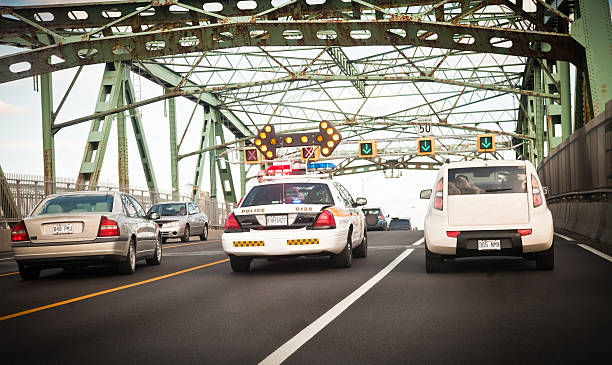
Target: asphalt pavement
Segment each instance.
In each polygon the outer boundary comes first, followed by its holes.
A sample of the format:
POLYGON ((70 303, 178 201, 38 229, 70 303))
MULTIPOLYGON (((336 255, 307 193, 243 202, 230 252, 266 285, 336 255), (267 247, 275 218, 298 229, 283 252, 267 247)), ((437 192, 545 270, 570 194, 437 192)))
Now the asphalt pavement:
POLYGON ((350 269, 335 269, 328 258, 306 258, 284 261, 255 260, 249 273, 233 273, 218 239, 185 243, 170 241, 165 245, 162 265, 152 267, 140 262, 134 275, 120 277, 110 268, 89 268, 73 271, 45 270, 38 281, 23 281, 15 274, 16 264, 10 260, 0 261, 0 362, 4 364, 106 364, 110 363, 201 364, 237 364, 274 363, 280 359, 290 364, 504 363, 609 363, 609 345, 612 334, 612 262, 556 235, 555 271, 536 271, 534 262, 511 258, 457 260, 446 264, 442 273, 426 275, 421 231, 369 232, 369 253, 366 259, 355 259, 350 269))

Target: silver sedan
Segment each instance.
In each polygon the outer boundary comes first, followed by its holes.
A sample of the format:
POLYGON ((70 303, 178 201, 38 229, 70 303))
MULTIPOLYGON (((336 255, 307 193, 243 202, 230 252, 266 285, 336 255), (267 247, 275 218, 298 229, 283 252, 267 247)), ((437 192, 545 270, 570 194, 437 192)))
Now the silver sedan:
POLYGON ((208 218, 205 213, 201 211, 198 205, 193 202, 176 201, 174 202, 166 202, 153 205, 147 214, 158 213, 161 217, 155 221, 160 227, 163 243, 169 238, 180 238, 182 242, 187 242, 192 235, 198 235, 201 240, 208 240, 209 224, 208 218))
POLYGON ((73 192, 51 195, 40 202, 30 215, 13 228, 11 234, 12 246, 21 277, 25 280, 33 280, 39 277, 41 269, 57 267, 68 268, 103 263, 111 263, 117 266, 119 272, 123 274, 132 274, 135 270, 135 261, 145 259, 148 264, 160 265, 162 257, 161 237, 158 226, 151 219, 160 218, 155 214, 148 218, 140 204, 131 195, 115 192, 73 192))

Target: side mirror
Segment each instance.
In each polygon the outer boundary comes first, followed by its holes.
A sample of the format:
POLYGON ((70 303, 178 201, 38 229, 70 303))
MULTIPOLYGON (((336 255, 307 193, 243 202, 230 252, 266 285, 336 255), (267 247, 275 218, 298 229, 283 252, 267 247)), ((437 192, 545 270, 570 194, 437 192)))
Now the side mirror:
POLYGON ((367 204, 367 199, 362 197, 357 197, 355 201, 356 206, 363 206, 367 204))
POLYGON ((422 190, 420 193, 420 199, 430 199, 432 193, 432 189, 425 189, 427 190, 422 190))
POLYGON ((153 212, 149 214, 148 218, 151 220, 155 220, 160 219, 160 217, 159 213, 155 212, 153 212))

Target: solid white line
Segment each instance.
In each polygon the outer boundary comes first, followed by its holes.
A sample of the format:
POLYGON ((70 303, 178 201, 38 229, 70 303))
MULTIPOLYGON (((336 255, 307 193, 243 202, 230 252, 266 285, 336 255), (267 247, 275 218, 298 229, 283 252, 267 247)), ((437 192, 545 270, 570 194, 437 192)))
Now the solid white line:
POLYGON ((562 238, 567 241, 571 242, 575 241, 575 240, 571 238, 561 234, 555 232, 554 235, 558 235, 557 236, 562 238))
MULTIPOLYGON (((276 364, 280 364, 295 352, 348 308, 353 303, 362 296, 381 280, 414 250, 413 248, 408 248, 383 269, 360 287, 345 298, 312 323, 305 328, 284 344, 259 363, 265 365, 276 364)), ((424 238, 416 242, 420 243, 424 238)))
POLYGON ((12 260, 15 258, 11 257, 9 258, 4 258, 0 259, 0 261, 8 260, 12 260))
POLYGON ((610 256, 585 244, 579 244, 581 243, 577 244, 577 245, 609 261, 610 262, 612 262, 612 256, 610 256))

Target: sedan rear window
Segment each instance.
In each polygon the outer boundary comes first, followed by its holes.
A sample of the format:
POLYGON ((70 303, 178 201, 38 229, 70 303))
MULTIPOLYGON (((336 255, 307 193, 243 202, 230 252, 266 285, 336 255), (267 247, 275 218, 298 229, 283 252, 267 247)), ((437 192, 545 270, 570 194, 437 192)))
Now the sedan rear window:
POLYGON ((76 213, 99 212, 112 212, 113 206, 113 195, 69 195, 67 196, 60 196, 51 198, 36 208, 32 215, 39 215, 65 213, 76 213))
POLYGON ((510 193, 527 193, 525 166, 497 166, 495 167, 482 167, 464 168, 448 169, 448 195, 454 195, 487 194, 510 193))
POLYGON ((245 207, 261 205, 284 204, 321 204, 330 205, 334 204, 331 192, 326 184, 314 183, 281 183, 279 184, 271 184, 256 186, 249 192, 242 203, 241 207, 245 207))

